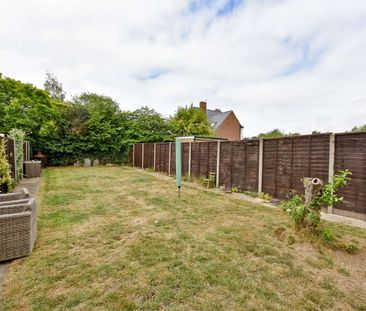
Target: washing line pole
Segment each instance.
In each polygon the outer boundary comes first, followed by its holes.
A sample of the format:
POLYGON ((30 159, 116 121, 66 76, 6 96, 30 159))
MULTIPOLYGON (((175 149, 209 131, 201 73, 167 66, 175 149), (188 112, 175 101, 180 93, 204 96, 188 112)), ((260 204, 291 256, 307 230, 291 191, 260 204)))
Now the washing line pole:
POLYGON ((179 137, 177 137, 176 140, 176 182, 178 189, 178 197, 180 197, 180 192, 182 184, 182 166, 181 147, 181 141, 179 137))

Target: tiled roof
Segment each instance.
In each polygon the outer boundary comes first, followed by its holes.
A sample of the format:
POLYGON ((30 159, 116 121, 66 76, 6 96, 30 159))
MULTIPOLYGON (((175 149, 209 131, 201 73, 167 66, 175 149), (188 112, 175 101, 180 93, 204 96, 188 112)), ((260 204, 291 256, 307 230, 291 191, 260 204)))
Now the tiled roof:
POLYGON ((223 112, 218 110, 213 110, 207 109, 207 110, 206 114, 211 126, 215 129, 217 129, 226 118, 232 111, 233 110, 223 112))

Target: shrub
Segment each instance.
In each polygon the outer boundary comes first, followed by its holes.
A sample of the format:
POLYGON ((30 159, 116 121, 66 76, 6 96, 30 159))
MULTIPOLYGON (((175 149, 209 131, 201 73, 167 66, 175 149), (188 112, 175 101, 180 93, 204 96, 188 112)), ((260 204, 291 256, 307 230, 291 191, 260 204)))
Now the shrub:
POLYGON ((7 189, 6 189, 9 193, 12 189, 12 179, 10 173, 10 166, 6 158, 6 140, 2 139, 0 139, 0 186, 6 185, 7 189))
POLYGON ((345 186, 350 179, 351 172, 347 170, 340 170, 333 178, 331 182, 324 184, 315 198, 306 207, 304 197, 292 192, 288 200, 281 203, 281 208, 290 214, 294 222, 297 229, 306 229, 312 233, 323 236, 321 237, 328 241, 333 239, 333 233, 328 229, 322 228, 320 210, 321 212, 321 206, 329 206, 341 202, 343 198, 337 196, 338 189, 343 186, 345 186))

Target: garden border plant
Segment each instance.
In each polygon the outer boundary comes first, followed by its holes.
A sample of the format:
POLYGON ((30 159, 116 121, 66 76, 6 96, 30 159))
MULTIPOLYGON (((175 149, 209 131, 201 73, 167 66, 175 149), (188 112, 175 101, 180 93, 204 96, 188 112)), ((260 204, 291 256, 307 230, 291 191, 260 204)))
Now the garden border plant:
MULTIPOLYGON (((290 192, 288 200, 281 203, 280 206, 283 210, 289 213, 292 218, 297 230, 305 231, 321 238, 326 241, 330 241, 334 240, 334 233, 329 229, 324 227, 324 224, 321 219, 321 207, 332 206, 343 201, 343 197, 338 197, 338 192, 340 188, 346 186, 352 174, 349 170, 339 170, 338 174, 334 175, 332 181, 322 184, 317 191, 313 199, 306 204, 305 199, 303 195, 299 195, 294 191, 290 192)), ((302 181, 306 182, 305 179, 302 181)))
POLYGON ((0 139, 0 185, 1 189, 4 185, 6 187, 3 192, 10 192, 12 189, 12 179, 10 173, 10 166, 7 160, 6 155, 6 140, 4 139, 0 139))

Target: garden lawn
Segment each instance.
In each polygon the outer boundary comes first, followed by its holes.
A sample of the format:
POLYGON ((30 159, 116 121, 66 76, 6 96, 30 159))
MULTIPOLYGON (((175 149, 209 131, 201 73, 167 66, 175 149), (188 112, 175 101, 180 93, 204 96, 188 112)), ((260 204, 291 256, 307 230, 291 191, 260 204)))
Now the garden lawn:
POLYGON ((347 243, 352 243, 361 249, 357 254, 350 254, 341 250, 335 251, 319 242, 312 243, 295 232, 288 215, 279 209, 265 207, 244 202, 224 195, 184 186, 181 198, 178 198, 174 180, 165 180, 147 172, 125 167, 98 167, 94 168, 51 168, 43 171, 39 206, 39 235, 32 256, 14 261, 11 266, 0 297, 0 310, 236 310, 366 310, 366 273, 365 230, 336 224, 327 224, 347 243))

